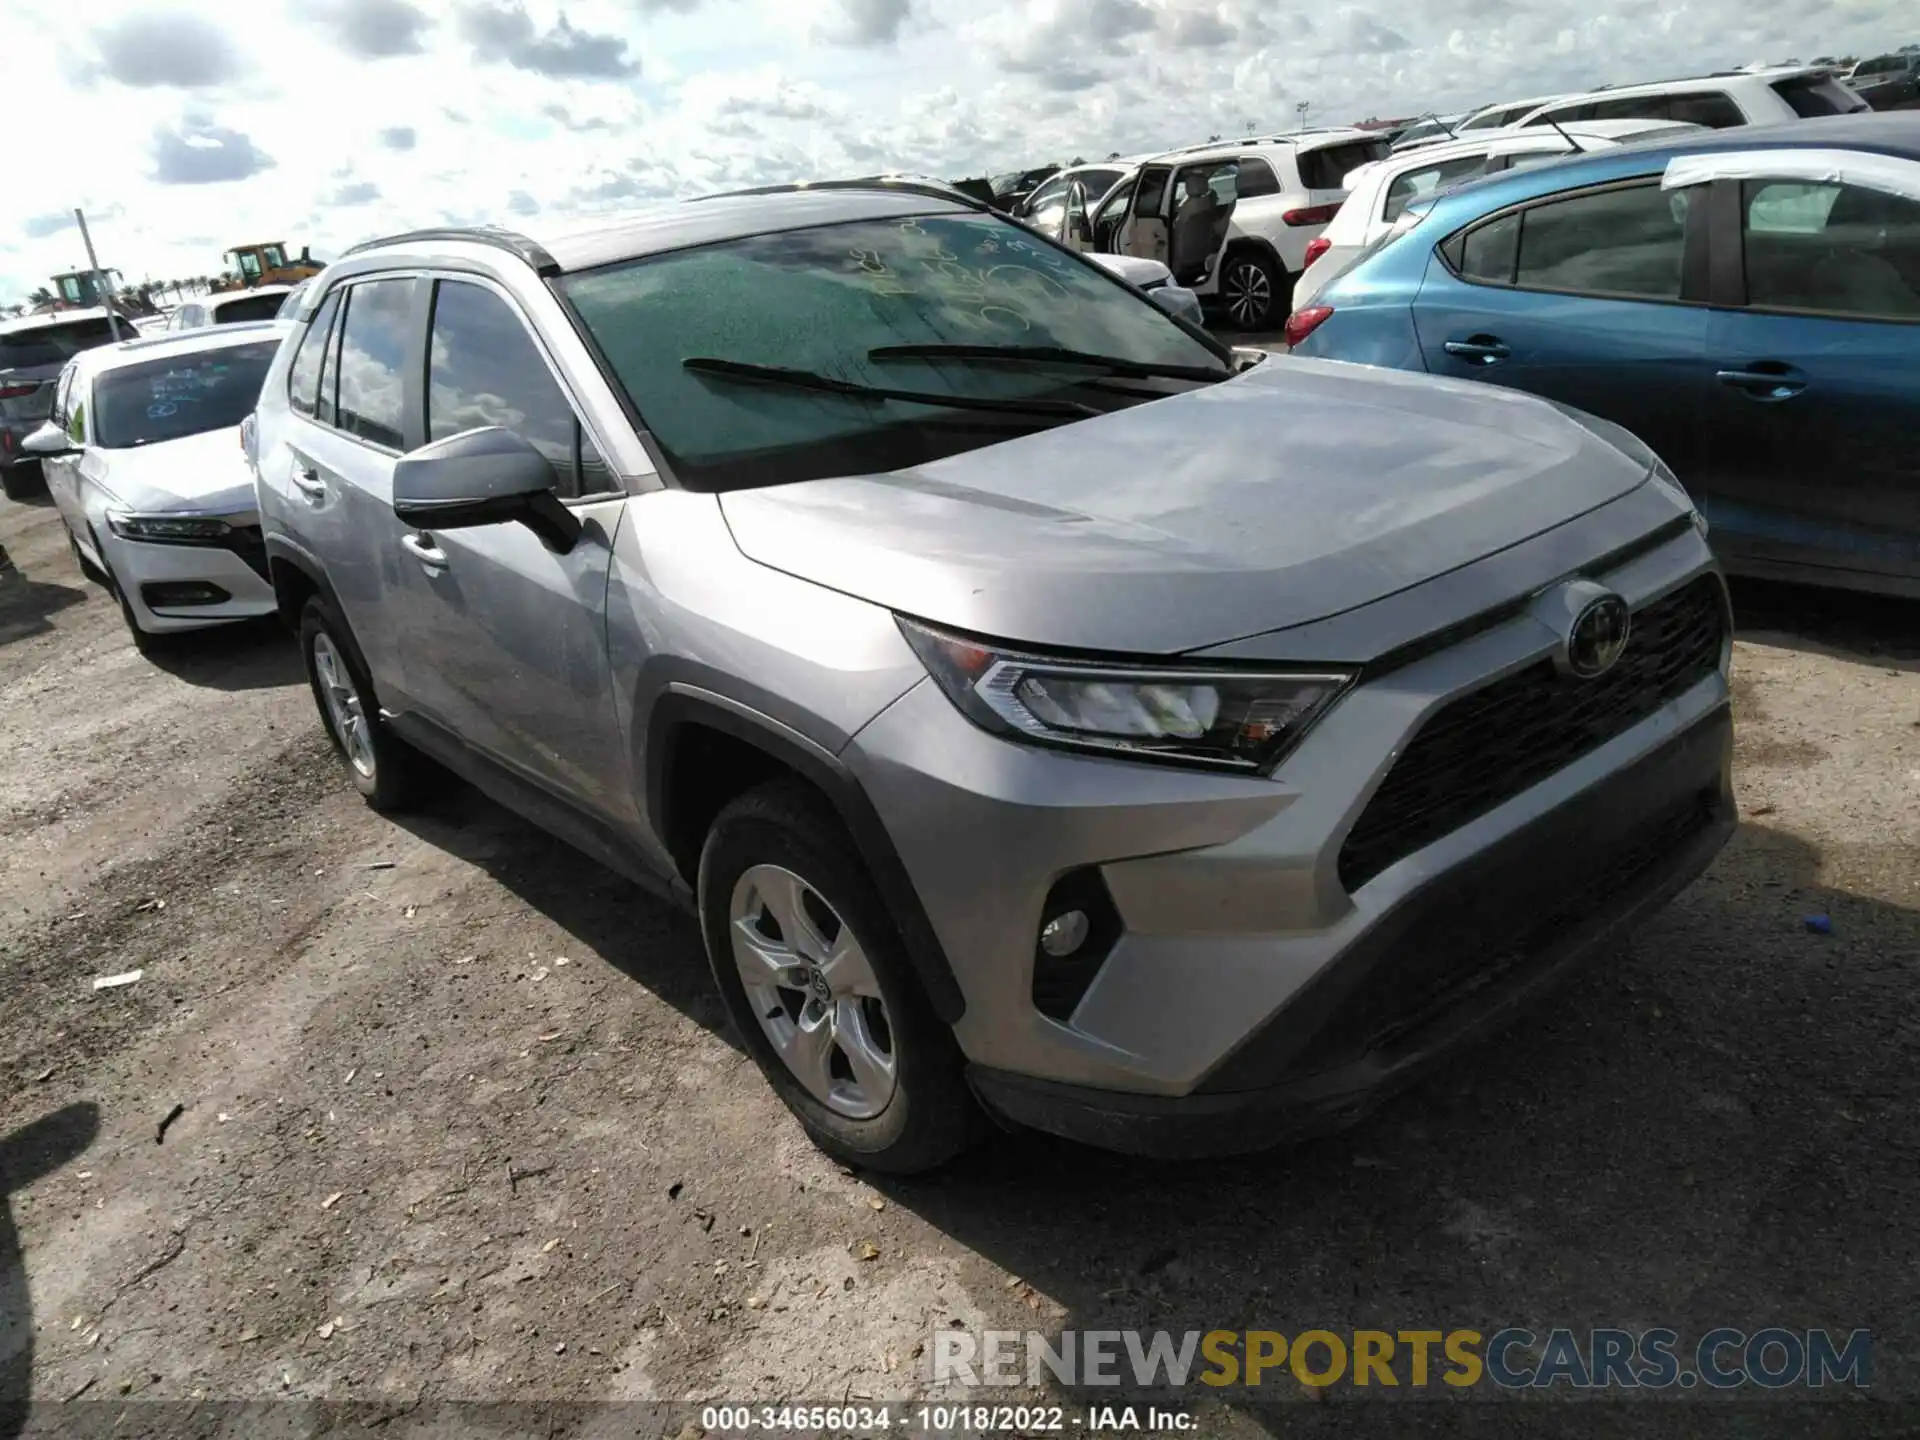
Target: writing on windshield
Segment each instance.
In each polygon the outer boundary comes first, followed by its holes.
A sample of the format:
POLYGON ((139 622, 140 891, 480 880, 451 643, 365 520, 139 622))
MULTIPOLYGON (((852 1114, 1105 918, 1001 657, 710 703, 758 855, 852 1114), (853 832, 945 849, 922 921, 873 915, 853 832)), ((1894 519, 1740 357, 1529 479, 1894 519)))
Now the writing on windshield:
POLYGON ((277 340, 151 361, 107 371, 96 380, 94 389, 95 427, 98 443, 105 448, 131 448, 236 426, 255 408, 264 379, 277 349, 277 340))

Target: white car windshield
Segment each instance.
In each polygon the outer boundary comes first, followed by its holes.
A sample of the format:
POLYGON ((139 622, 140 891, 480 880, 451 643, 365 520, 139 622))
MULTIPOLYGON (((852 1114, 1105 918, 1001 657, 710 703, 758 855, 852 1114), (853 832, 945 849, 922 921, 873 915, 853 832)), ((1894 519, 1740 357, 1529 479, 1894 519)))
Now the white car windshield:
POLYGON ((278 348, 278 339, 257 344, 229 347, 116 368, 100 375, 94 385, 94 427, 98 445, 111 449, 132 448, 238 425, 255 407, 266 374, 278 348))

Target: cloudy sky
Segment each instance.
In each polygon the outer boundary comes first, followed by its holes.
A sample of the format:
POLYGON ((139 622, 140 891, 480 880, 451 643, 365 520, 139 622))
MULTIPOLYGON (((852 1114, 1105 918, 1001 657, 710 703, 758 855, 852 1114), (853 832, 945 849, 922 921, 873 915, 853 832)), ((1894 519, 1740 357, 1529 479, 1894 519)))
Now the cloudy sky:
POLYGON ((1907 0, 1456 0, 1439 5, 1328 0, 576 0, 562 7, 545 0, 3 0, 0 48, 9 127, 18 137, 0 211, 0 301, 21 297, 56 272, 85 264, 71 209, 85 207, 103 263, 136 280, 218 272, 227 245, 280 238, 328 257, 361 238, 419 225, 546 217, 811 175, 905 169, 954 176, 1291 126, 1300 101, 1318 122, 1407 113, 1766 60, 1885 49, 1920 37, 1907 0))

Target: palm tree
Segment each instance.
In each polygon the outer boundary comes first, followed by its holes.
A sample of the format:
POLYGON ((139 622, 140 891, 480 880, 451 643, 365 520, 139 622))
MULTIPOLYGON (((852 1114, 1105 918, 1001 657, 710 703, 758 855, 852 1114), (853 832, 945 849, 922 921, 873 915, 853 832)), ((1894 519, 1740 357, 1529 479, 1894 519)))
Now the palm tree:
POLYGON ((28 299, 28 304, 38 306, 52 303, 55 297, 51 291, 44 285, 32 291, 28 299))

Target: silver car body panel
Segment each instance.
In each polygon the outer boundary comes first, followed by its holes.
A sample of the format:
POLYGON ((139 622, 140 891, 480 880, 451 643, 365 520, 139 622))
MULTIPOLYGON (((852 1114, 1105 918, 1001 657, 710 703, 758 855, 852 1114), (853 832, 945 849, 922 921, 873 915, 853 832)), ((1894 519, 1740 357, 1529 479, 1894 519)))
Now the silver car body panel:
POLYGON ((722 504, 741 550, 764 563, 905 612, 983 635, 1033 644, 1122 653, 1175 653, 1335 615, 1495 554, 1640 486, 1648 472, 1572 420, 1513 391, 1341 364, 1277 357, 1230 381, 903 471, 729 493, 722 504))

